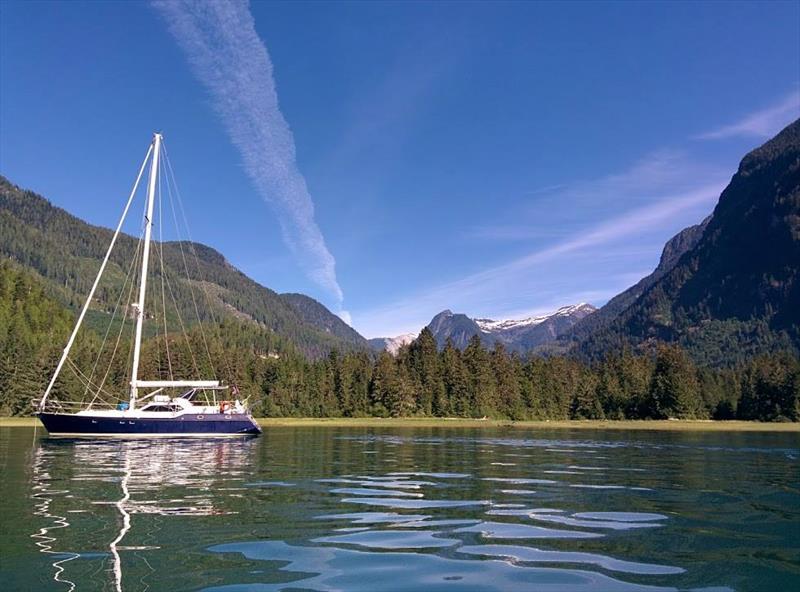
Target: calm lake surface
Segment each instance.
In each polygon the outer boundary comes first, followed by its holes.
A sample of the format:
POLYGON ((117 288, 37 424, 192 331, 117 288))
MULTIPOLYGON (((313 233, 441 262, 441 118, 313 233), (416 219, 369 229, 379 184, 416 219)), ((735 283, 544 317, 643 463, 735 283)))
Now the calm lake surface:
POLYGON ((464 591, 539 590, 547 591, 800 590, 800 436, 795 433, 728 433, 428 428, 268 428, 261 437, 245 440, 92 441, 51 439, 32 428, 0 428, 0 580, 3 590, 93 590, 356 591, 464 591))

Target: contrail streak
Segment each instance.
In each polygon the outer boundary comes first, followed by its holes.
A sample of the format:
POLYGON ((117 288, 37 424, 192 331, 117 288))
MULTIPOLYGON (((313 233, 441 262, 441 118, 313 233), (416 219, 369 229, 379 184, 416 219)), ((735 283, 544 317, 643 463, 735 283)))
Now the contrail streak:
POLYGON ((239 151, 248 175, 262 197, 273 205, 279 220, 284 240, 309 276, 333 297, 341 315, 349 321, 347 313, 341 310, 343 294, 336 277, 335 261, 315 220, 313 203, 304 178, 297 168, 294 137, 280 110, 273 75, 273 67, 266 47, 258 36, 247 0, 155 0, 151 3, 166 22, 170 31, 186 55, 194 73, 210 93, 215 108, 221 117, 232 142, 239 151))

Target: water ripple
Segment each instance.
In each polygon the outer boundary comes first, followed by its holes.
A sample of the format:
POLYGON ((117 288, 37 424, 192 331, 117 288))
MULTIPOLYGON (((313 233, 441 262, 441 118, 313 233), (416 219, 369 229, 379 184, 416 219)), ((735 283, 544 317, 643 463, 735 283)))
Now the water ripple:
POLYGON ((595 572, 561 568, 524 567, 507 561, 497 560, 474 561, 448 558, 433 554, 390 552, 376 553, 331 547, 311 547, 290 545, 282 541, 260 541, 213 546, 210 550, 217 553, 238 553, 251 560, 287 563, 280 570, 295 577, 289 582, 233 584, 205 588, 205 592, 267 592, 302 589, 323 592, 420 592, 456 591, 461 592, 496 592, 500 590, 534 589, 540 592, 596 592, 602 590, 612 590, 618 592, 666 592, 675 588, 663 588, 626 582, 595 572), (367 564, 372 577, 364 577, 364 568, 367 564))
POLYGON ((563 539, 596 538, 605 536, 598 533, 547 528, 525 524, 498 522, 482 522, 472 526, 460 528, 455 532, 476 532, 487 538, 520 539, 563 539))
POLYGON ((4 589, 69 590, 209 590, 242 591, 301 590, 361 592, 406 591, 502 592, 507 590, 661 592, 718 583, 746 590, 794 589, 798 582, 795 532, 800 519, 800 490, 793 461, 786 455, 760 452, 792 449, 790 445, 734 447, 692 443, 696 435, 650 435, 651 441, 622 441, 617 433, 603 432, 604 440, 526 437, 525 431, 438 432, 336 436, 341 430, 285 430, 268 431, 255 442, 43 442, 34 447, 32 470, 27 472, 29 513, 19 512, 27 544, 41 560, 19 559, 28 577, 4 583, 4 589))

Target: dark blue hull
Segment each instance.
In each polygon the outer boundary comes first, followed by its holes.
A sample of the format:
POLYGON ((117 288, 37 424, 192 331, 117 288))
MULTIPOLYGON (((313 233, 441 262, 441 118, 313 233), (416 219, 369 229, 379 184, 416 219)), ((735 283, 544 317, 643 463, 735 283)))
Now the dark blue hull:
POLYGON ((245 414, 207 414, 203 415, 187 414, 173 418, 109 417, 54 413, 42 413, 38 416, 49 433, 53 435, 84 436, 199 436, 248 435, 260 434, 261 430, 252 418, 245 414))

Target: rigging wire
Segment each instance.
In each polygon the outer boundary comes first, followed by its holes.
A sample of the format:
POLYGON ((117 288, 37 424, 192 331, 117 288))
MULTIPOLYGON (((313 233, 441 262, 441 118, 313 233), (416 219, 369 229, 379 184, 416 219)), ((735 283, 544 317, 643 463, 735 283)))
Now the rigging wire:
MULTIPOLYGON (((71 359, 67 358, 67 365, 81 382, 88 382, 92 386, 98 386, 91 382, 88 378, 80 369, 71 359)), ((115 398, 115 395, 106 391, 102 391, 103 393, 112 398, 115 398)))
MULTIPOLYGON (((117 311, 125 293, 125 289, 129 280, 132 280, 134 265, 138 258, 138 254, 141 247, 141 237, 140 237, 123 284, 120 289, 120 293, 110 321, 109 326, 100 349, 89 379, 94 379, 94 373, 100 359, 102 351, 104 350, 106 338, 111 327, 116 317, 117 311)), ((101 388, 104 385, 114 361, 121 337, 125 324, 124 315, 120 322, 120 327, 115 342, 114 348, 107 367, 100 383, 101 388)), ((131 281, 126 298, 126 302, 130 302, 134 282, 131 281)), ((90 403, 88 408, 91 408, 99 393, 99 388, 90 403)), ((88 384, 84 394, 85 395, 88 390, 88 384)))
POLYGON ((181 330, 186 340, 187 347, 190 355, 195 373, 199 375, 199 370, 193 350, 191 346, 191 341, 185 327, 172 287, 168 276, 165 276, 166 284, 173 303, 175 305, 177 316, 181 330))
MULTIPOLYGON (((178 243, 180 253, 186 275, 191 297, 197 320, 201 337, 211 369, 215 379, 217 375, 206 337, 205 332, 194 292, 193 282, 188 267, 183 247, 183 241, 179 238, 181 233, 176 214, 172 194, 169 183, 169 176, 167 176, 167 193, 171 208, 176 231, 179 239, 178 243)), ((165 149, 165 160, 167 159, 165 149)), ((202 286, 202 280, 199 280, 202 286)))
MULTIPOLYGON (((199 258, 197 254, 191 234, 183 205, 183 202, 168 152, 166 145, 162 145, 168 176, 168 183, 172 182, 187 235, 189 248, 193 256, 198 274, 201 275, 199 258)), ((216 333, 218 345, 222 347, 223 343, 220 323, 217 320, 209 293, 205 283, 201 281, 200 284, 212 321, 212 326, 216 333)), ((221 356, 230 380, 235 380, 228 358, 223 349, 221 356)))
MULTIPOLYGON (((114 348, 107 368, 101 381, 98 390, 95 395, 96 399, 99 394, 100 390, 105 384, 114 362, 125 326, 125 316, 121 321, 114 348)), ((142 236, 140 236, 128 273, 131 279, 126 300, 126 302, 130 302, 135 284, 132 271, 136 262, 138 262, 142 243, 142 236)), ((94 397, 88 408, 90 408, 94 402, 94 397)), ((121 397, 117 397, 117 400, 121 400, 121 397)), ((127 284, 128 276, 125 281, 127 284)), ((121 293, 124 289, 124 283, 121 293)))
MULTIPOLYGON (((154 336, 156 363, 156 367, 155 371, 158 378, 162 378, 163 372, 161 349, 159 338, 160 317, 157 305, 157 295, 153 294, 152 302, 153 318, 155 322, 155 332, 154 336)), ((161 187, 161 177, 158 173, 156 177, 157 185, 154 196, 154 202, 160 205, 161 187)), ((154 208, 151 224, 152 228, 156 226, 156 216, 158 220, 158 232, 161 233, 161 228, 160 215, 158 218, 154 208)), ((158 247, 160 242, 152 238, 156 249, 154 254, 158 255, 158 247)), ((151 292, 155 291, 154 284, 155 280, 148 282, 151 292)), ((154 277, 156 273, 155 266, 155 259, 151 267, 151 272, 154 277)), ((166 339, 167 332, 165 328, 164 334, 166 339)), ((163 310, 164 318, 167 311, 163 310)), ((159 166, 159 172, 160 174, 160 164, 159 166)))
MULTIPOLYGON (((128 358, 128 363, 126 363, 127 372, 126 373, 126 384, 131 384, 133 377, 133 358, 135 354, 136 343, 130 350, 128 358)), ((145 201, 142 219, 142 228, 141 232, 143 238, 146 227, 148 222, 147 213, 147 198, 145 201)), ((143 314, 143 302, 136 302, 136 314, 143 314)), ((151 159, 150 169, 152 172, 153 163, 151 159)), ((140 244, 144 242, 142 237, 140 240, 140 244)), ((134 340, 136 339, 134 331, 134 340)), ((144 299, 146 300, 146 295, 144 299)))
MULTIPOLYGON (((114 320, 116 315, 117 307, 121 299, 124 289, 124 285, 122 290, 121 288, 120 294, 109 322, 104 335, 94 363, 91 370, 89 378, 93 379, 103 351, 114 320)), ((85 398, 89 390, 89 384, 87 383, 81 398, 85 398)))
MULTIPOLYGON (((101 354, 105 347, 106 342, 120 305, 125 291, 125 287, 132 275, 133 265, 136 255, 130 264, 123 283, 120 288, 120 292, 112 312, 112 315, 105 333, 89 378, 93 378, 101 357, 101 354)), ((140 237, 136 252, 138 253, 139 246, 141 242, 141 237, 140 237)), ((86 391, 84 391, 84 396, 86 395, 86 391)))
MULTIPOLYGON (((167 322, 167 314, 164 285, 166 271, 164 266, 163 251, 163 230, 162 201, 161 178, 161 170, 159 170, 158 179, 158 209, 159 231, 159 257, 160 265, 162 310, 164 329, 164 340, 168 370, 169 380, 174 380, 173 371, 169 346, 169 340, 167 322)), ((159 366, 161 366, 160 361, 160 348, 157 347, 159 358, 159 366)), ((161 162, 159 169, 162 167, 161 162)))
MULTIPOLYGON (((124 281, 122 285, 111 316, 89 376, 86 382, 83 394, 81 399, 85 398, 91 387, 103 352, 118 311, 127 285, 132 276, 133 267, 137 257, 141 244, 141 237, 140 237, 134 257, 129 265, 124 281)), ((124 327, 124 317, 120 324, 120 330, 118 334, 113 352, 108 367, 100 384, 102 387, 108 374, 117 350, 119 344, 121 332, 124 327)), ((90 402, 88 408, 90 409, 99 395, 100 390, 99 388, 90 402)), ((68 361, 74 365, 74 361, 68 360, 68 361)), ((128 296, 130 299, 130 289, 128 296)), ((131 288, 133 287, 133 283, 131 283, 131 288)))

